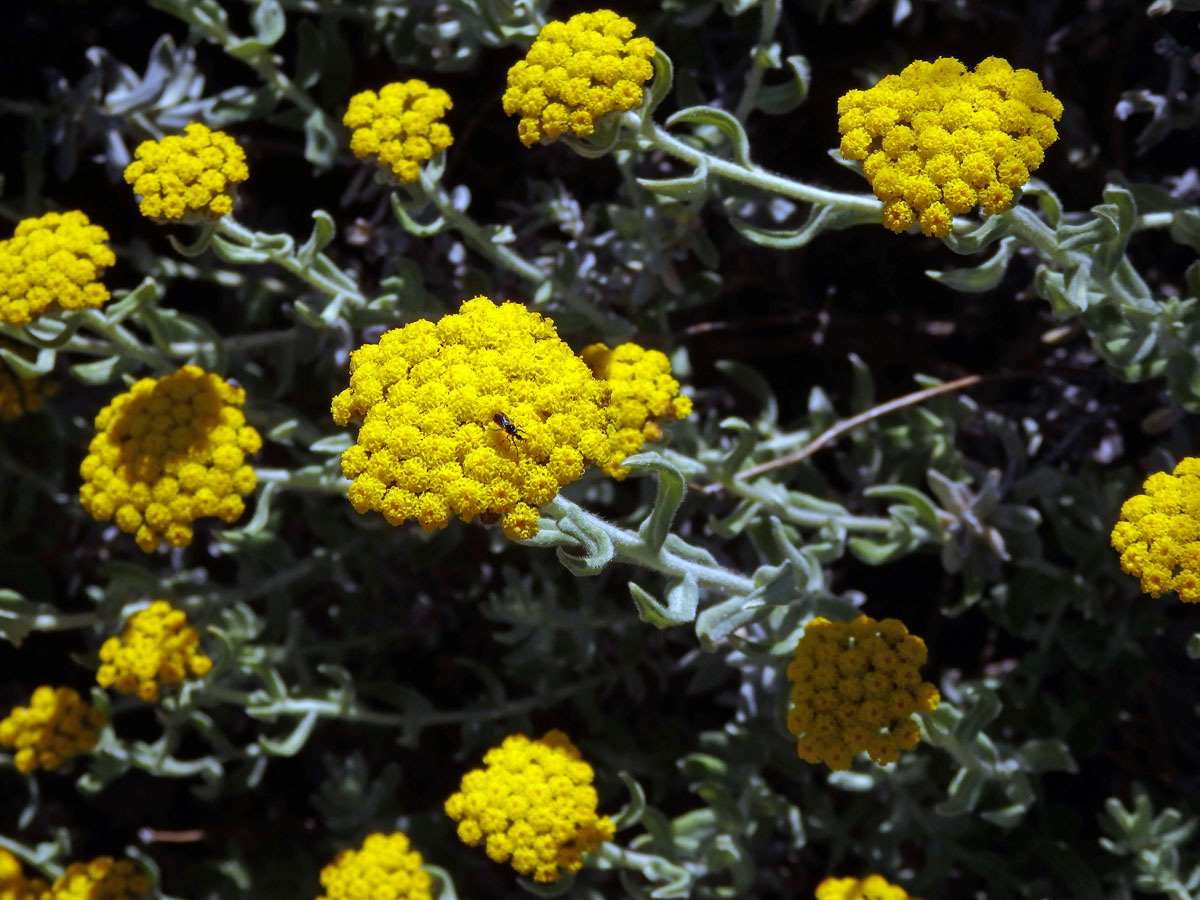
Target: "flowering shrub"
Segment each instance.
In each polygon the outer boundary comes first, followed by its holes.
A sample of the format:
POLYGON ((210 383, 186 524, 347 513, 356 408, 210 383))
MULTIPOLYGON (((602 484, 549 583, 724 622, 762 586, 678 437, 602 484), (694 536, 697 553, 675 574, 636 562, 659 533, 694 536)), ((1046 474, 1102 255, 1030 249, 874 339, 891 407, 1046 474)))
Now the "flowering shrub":
POLYGON ((103 710, 89 706, 74 689, 66 687, 55 688, 43 685, 34 690, 28 707, 15 706, 0 723, 0 745, 15 749, 13 761, 19 771, 29 773, 39 768, 51 771, 58 769, 75 756, 88 753, 98 741, 98 730, 105 722, 106 716, 103 710))
POLYGON ((182 220, 188 217, 219 217, 232 212, 234 200, 233 188, 249 176, 244 151, 227 133, 210 130, 204 123, 188 123, 183 136, 169 135, 157 141, 144 141, 136 148, 134 161, 124 169, 124 178, 139 198, 139 210, 148 218, 164 221, 182 220))
POLYGON ((460 791, 447 798, 444 811, 458 823, 457 836, 470 846, 483 842, 488 856, 496 862, 509 862, 518 873, 532 876, 535 882, 555 882, 564 872, 577 873, 583 864, 583 856, 614 835, 613 822, 596 814, 598 796, 591 784, 594 772, 565 734, 554 729, 534 741, 521 734, 511 736, 484 756, 484 768, 473 770, 463 777, 460 791))
POLYGON ((358 850, 342 850, 335 860, 321 870, 320 881, 324 891, 318 900, 342 900, 359 896, 366 890, 371 892, 367 896, 393 898, 397 900, 430 900, 432 879, 429 874, 421 869, 422 858, 419 852, 410 848, 409 840, 405 834, 398 832, 390 834, 375 833, 368 836, 358 850))
POLYGON ((448 94, 418 79, 387 84, 377 94, 373 91, 364 91, 352 97, 343 119, 344 124, 353 129, 350 148, 358 158, 374 157, 381 166, 387 167, 400 182, 409 183, 418 179, 420 164, 453 144, 450 128, 439 120, 453 105, 448 94))
POLYGON ((246 392, 193 365, 158 379, 146 378, 137 382, 130 391, 117 395, 95 418, 96 434, 79 469, 84 482, 78 495, 83 506, 96 521, 113 520, 123 532, 134 534, 139 547, 148 554, 165 542, 177 548, 189 545, 193 536, 192 522, 204 516, 216 516, 229 523, 237 520, 245 510, 242 497, 254 491, 256 474, 245 462, 245 456, 259 451, 262 439, 241 412, 246 392))
POLYGON ((72 310, 100 307, 111 298, 108 289, 99 281, 104 269, 114 264, 115 256, 105 243, 110 238, 104 228, 92 223, 84 213, 76 210, 65 213, 51 213, 19 222, 12 238, 0 241, 0 322, 12 325, 26 325, 53 309, 72 310))
POLYGON ((186 677, 201 678, 212 669, 211 658, 195 652, 200 640, 199 634, 189 625, 185 612, 173 608, 165 600, 156 600, 148 608, 131 615, 126 629, 120 637, 111 637, 101 646, 99 654, 101 664, 95 677, 102 688, 112 687, 121 692, 135 695, 146 701, 157 700, 161 686, 177 685, 186 677))
POLYGON ((1200 897, 1193 670, 1200 656, 1196 419, 1200 406, 1200 196, 1194 153, 1200 49, 1182 0, 1033 5, 1015 0, 673 0, 618 10, 490 0, 152 0, 28 8, 5 28, 49 75, 31 80, 24 54, 0 54, 8 139, 0 144, 0 411, 0 637, 11 657, 0 716, 0 900, 182 900, 634 898, 1109 900, 1200 897))

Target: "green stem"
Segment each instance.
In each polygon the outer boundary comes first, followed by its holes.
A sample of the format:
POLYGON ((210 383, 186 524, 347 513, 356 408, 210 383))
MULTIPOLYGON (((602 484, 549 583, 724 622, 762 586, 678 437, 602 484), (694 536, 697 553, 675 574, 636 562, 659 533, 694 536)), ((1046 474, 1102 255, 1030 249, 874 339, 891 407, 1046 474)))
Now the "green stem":
POLYGON ((668 548, 665 544, 657 549, 652 547, 636 532, 618 527, 591 513, 560 495, 541 510, 543 514, 555 521, 568 517, 586 528, 603 532, 612 543, 617 558, 624 562, 641 566, 669 577, 681 579, 692 576, 698 586, 719 590, 729 595, 750 594, 755 588, 754 580, 742 574, 700 559, 700 550, 694 556, 684 557, 668 548))
POLYGON ((36 853, 21 843, 0 835, 0 847, 7 850, 23 861, 36 868, 43 874, 52 879, 56 879, 62 875, 65 870, 62 866, 40 859, 36 853))
POLYGON ((79 313, 84 324, 93 332, 107 338, 110 343, 124 355, 132 356, 155 371, 162 373, 173 371, 177 367, 156 351, 140 343, 128 330, 118 323, 111 322, 98 310, 85 310, 79 313))
MULTIPOLYGON (((1001 214, 1008 217, 1014 234, 1035 250, 1042 261, 1066 270, 1086 266, 1089 280, 1094 288, 1127 311, 1135 310, 1149 316, 1158 316, 1158 306, 1152 299, 1134 294, 1119 278, 1107 273, 1098 265, 1093 265, 1087 255, 1081 252, 1061 249, 1055 232, 1031 210, 1022 206, 1016 206, 1001 214)), ((1117 273, 1129 274, 1122 266, 1118 266, 1117 273)), ((1125 266, 1132 268, 1125 259, 1125 266)), ((1134 277, 1140 279, 1135 272, 1134 277)))
POLYGON ((644 149, 658 149, 696 167, 706 163, 709 173, 802 202, 833 207, 866 214, 880 215, 883 203, 872 195, 843 193, 819 188, 774 174, 757 167, 746 167, 698 149, 671 134, 657 123, 653 123, 653 129, 645 140, 644 149))
POLYGON ((314 712, 319 718, 393 727, 400 727, 412 718, 404 713, 391 713, 361 709, 348 709, 336 701, 300 697, 280 699, 272 698, 266 702, 254 692, 239 691, 218 686, 209 686, 204 692, 208 698, 224 701, 243 708, 255 718, 272 719, 282 716, 302 717, 314 712))
POLYGON ((309 466, 298 470, 278 469, 255 469, 259 484, 275 483, 282 489, 295 490, 323 494, 344 494, 349 483, 339 474, 335 477, 331 471, 323 467, 309 466))
POLYGON ((466 243, 482 256, 495 264, 512 272, 529 281, 540 283, 546 280, 547 274, 504 244, 497 243, 486 234, 482 226, 475 222, 467 213, 456 208, 450 196, 442 187, 429 179, 426 170, 421 170, 421 186, 426 196, 440 212, 447 225, 460 233, 466 243))
POLYGON ((355 280, 344 272, 324 253, 317 253, 310 264, 295 257, 290 237, 283 249, 263 245, 262 236, 237 222, 230 214, 217 219, 214 227, 217 235, 238 245, 267 255, 270 261, 331 298, 348 298, 354 306, 365 307, 369 302, 359 289, 355 280))
POLYGON ((340 702, 311 698, 274 699, 264 704, 254 692, 246 692, 218 686, 210 686, 205 689, 205 696, 242 707, 257 718, 273 718, 279 716, 303 716, 314 712, 319 718, 390 727, 420 728, 510 718, 552 706, 578 693, 592 691, 612 682, 612 672, 565 685, 556 690, 481 708, 475 708, 452 711, 409 711, 393 713, 366 709, 348 709, 340 702))
MULTIPOLYGON (((295 328, 230 336, 223 339, 222 346, 225 351, 231 353, 251 351, 295 340, 296 336, 295 328)), ((112 354, 112 346, 107 343, 74 336, 60 347, 60 352, 81 354, 93 356, 107 356, 112 354)), ((169 343, 168 350, 173 357, 185 358, 201 351, 211 349, 211 344, 207 342, 182 341, 169 343)))
POLYGON ((256 72, 263 83, 270 85, 282 96, 286 97, 307 115, 318 108, 316 102, 280 70, 275 62, 276 54, 270 47, 261 49, 251 57, 229 51, 243 41, 223 23, 209 19, 189 9, 190 3, 181 3, 177 9, 172 6, 165 7, 165 11, 171 12, 202 33, 207 39, 217 43, 226 54, 248 66, 256 72))
MULTIPOLYGON (((691 880, 688 869, 659 856, 640 852, 609 841, 602 844, 589 854, 587 858, 589 867, 604 869, 620 868, 635 871, 653 883, 690 886, 691 880)), ((687 893, 671 892, 665 896, 687 896, 687 893)))
MULTIPOLYGON (((227 353, 244 352, 259 349, 297 340, 297 330, 292 328, 223 337, 222 346, 227 353)), ((176 342, 169 345, 171 353, 180 356, 188 356, 202 349, 210 349, 210 344, 206 342, 176 342)))
POLYGON ((883 517, 861 516, 850 514, 833 514, 824 511, 800 509, 777 501, 756 488, 753 482, 743 479, 731 478, 719 482, 732 494, 759 504, 770 513, 793 524, 807 528, 818 529, 835 522, 841 525, 849 532, 872 533, 880 534, 890 532, 895 525, 890 519, 883 517))
POLYGON ((762 7, 762 19, 758 42, 751 52, 752 66, 747 74, 743 91, 735 110, 734 115, 739 121, 744 122, 754 107, 768 65, 765 58, 773 41, 778 24, 781 8, 780 0, 764 0, 762 7))

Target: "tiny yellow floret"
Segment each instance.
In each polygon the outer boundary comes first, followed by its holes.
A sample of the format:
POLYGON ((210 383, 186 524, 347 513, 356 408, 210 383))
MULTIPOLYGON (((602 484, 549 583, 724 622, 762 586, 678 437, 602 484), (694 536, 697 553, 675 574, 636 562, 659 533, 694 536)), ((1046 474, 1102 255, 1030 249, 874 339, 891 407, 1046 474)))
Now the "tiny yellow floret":
POLYGON ((484 755, 484 767, 465 774, 458 792, 446 799, 445 813, 458 823, 458 836, 469 845, 483 844, 488 856, 498 863, 509 861, 517 872, 541 883, 556 882, 563 872, 574 873, 581 869, 584 855, 614 836, 614 824, 608 816, 597 817, 598 796, 592 784, 594 771, 562 731, 552 730, 534 741, 522 734, 513 735, 484 755))
POLYGON ((168 135, 159 140, 146 140, 135 149, 135 158, 125 169, 124 178, 139 198, 139 209, 144 216, 160 222, 213 220, 231 212, 235 199, 234 188, 249 177, 245 153, 230 135, 193 122, 186 126, 184 135, 168 135))
POLYGON ((933 63, 915 61, 899 75, 888 75, 868 90, 851 90, 838 101, 842 156, 863 162, 863 171, 876 196, 883 201, 882 222, 888 229, 901 234, 918 221, 925 235, 945 238, 952 230, 952 216, 980 206, 986 216, 1010 209, 1015 193, 1042 162, 1044 150, 1058 138, 1053 122, 1061 118, 1063 107, 1030 69, 1014 70, 1008 62, 994 56, 984 60, 971 73, 956 59, 944 57, 933 63))
POLYGON ((451 145, 454 141, 449 127, 440 121, 447 110, 453 107, 450 96, 443 90, 431 87, 420 79, 385 84, 378 93, 368 90, 352 96, 342 122, 352 129, 350 148, 357 158, 372 158, 403 184, 418 180, 420 164, 451 145))
POLYGON ((151 881, 137 864, 128 859, 116 860, 108 856, 102 856, 87 862, 73 862, 51 886, 49 900, 138 900, 150 893, 151 881))
POLYGON ((115 264, 115 255, 104 243, 110 237, 103 227, 91 223, 84 213, 76 210, 63 213, 48 213, 40 217, 25 219, 17 224, 12 238, 0 241, 0 323, 23 327, 48 312, 99 308, 110 299, 110 293, 100 280, 105 268, 115 264))
MULTIPOLYGON (((663 436, 661 422, 686 418, 693 411, 691 398, 679 395, 679 381, 672 376, 669 359, 660 351, 646 349, 634 343, 624 343, 611 350, 603 343, 587 346, 580 354, 597 378, 606 381, 611 391, 608 411, 616 431, 616 442, 622 459, 638 452, 647 440, 656 441, 663 436)), ((603 469, 611 477, 623 479, 629 472, 617 458, 603 469)))
POLYGON ((807 763, 825 763, 831 770, 848 770, 856 753, 865 752, 880 766, 896 761, 901 751, 913 749, 919 741, 919 729, 910 716, 919 710, 929 712, 936 708, 940 699, 934 685, 921 681, 919 670, 926 660, 926 645, 897 619, 877 621, 864 615, 847 624, 816 617, 806 627, 786 672, 792 686, 787 728, 798 737, 797 752, 807 763))
POLYGON ((817 887, 814 895, 816 900, 921 900, 907 894, 904 889, 891 884, 878 874, 873 874, 863 879, 826 877, 817 887))
POLYGON ((90 752, 98 742, 99 730, 106 720, 106 713, 101 709, 91 707, 73 688, 42 686, 33 691, 29 707, 14 707, 0 725, 0 745, 13 748, 15 768, 24 773, 30 773, 39 768, 50 771, 60 768, 72 757, 90 752))
POLYGON ((45 900, 51 884, 44 879, 25 876, 20 860, 7 849, 0 848, 0 900, 45 900))
POLYGON ((103 688, 112 688, 148 701, 157 700, 161 687, 179 684, 185 678, 202 678, 212 669, 211 658, 197 652, 200 638, 196 630, 189 624, 185 612, 174 609, 166 600, 156 600, 148 608, 131 615, 123 635, 106 639, 99 652, 100 666, 97 672, 97 682, 103 688))
POLYGON ((1119 554, 1122 570, 1140 579, 1142 591, 1156 598, 1168 590, 1175 590, 1181 600, 1191 603, 1200 602, 1200 458, 1187 457, 1176 466, 1173 474, 1158 472, 1148 477, 1143 484, 1144 494, 1136 495, 1125 501, 1110 536, 1110 543, 1119 554))
POLYGON ((606 408, 610 390, 558 336, 552 322, 514 302, 496 305, 484 296, 463 302, 460 311, 436 321, 420 320, 384 333, 377 344, 367 344, 352 353, 350 386, 333 399, 331 410, 335 423, 362 422, 355 445, 342 453, 342 471, 351 482, 347 492, 356 512, 379 511, 393 526, 414 518, 426 532, 445 527, 454 515, 464 520, 500 521, 510 539, 524 539, 537 534, 537 508, 549 503, 564 485, 581 478, 587 465, 609 466, 623 458, 606 408))
POLYGON ((373 833, 366 837, 360 849, 343 849, 334 860, 322 869, 319 880, 324 891, 317 900, 346 900, 350 898, 400 900, 431 900, 432 877, 422 867, 421 853, 411 848, 409 838, 402 831, 389 834, 373 833))
POLYGON ((255 490, 256 474, 244 460, 261 448, 260 434, 244 418, 245 390, 191 364, 160 378, 144 378, 116 397, 95 418, 96 433, 80 466, 80 502, 96 521, 114 521, 124 532, 134 534, 138 547, 150 554, 164 542, 176 548, 189 545, 193 537, 192 522, 203 517, 218 517, 231 524, 245 512, 242 498, 255 490))
POLYGON ((643 101, 643 87, 653 74, 654 43, 646 37, 632 38, 634 23, 608 9, 576 14, 566 21, 551 21, 544 26, 524 59, 510 67, 502 105, 507 115, 519 115, 518 136, 526 148, 539 141, 552 141, 568 131, 581 138, 593 133, 597 121, 607 115, 631 110, 643 101))

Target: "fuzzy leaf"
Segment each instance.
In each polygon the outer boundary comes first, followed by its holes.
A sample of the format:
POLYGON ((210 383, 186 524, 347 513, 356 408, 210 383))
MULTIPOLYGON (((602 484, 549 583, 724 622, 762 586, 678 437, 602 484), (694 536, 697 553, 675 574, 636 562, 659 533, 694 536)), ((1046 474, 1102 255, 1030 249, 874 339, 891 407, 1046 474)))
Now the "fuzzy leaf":
POLYGON ((637 183, 647 190, 677 200, 690 200, 705 196, 707 192, 708 165, 703 159, 690 175, 664 179, 656 179, 638 178, 637 183))
POLYGON ((945 271, 925 270, 927 276, 953 290, 963 292, 978 293, 994 289, 1001 281, 1013 256, 1018 248, 1018 243, 1016 237, 1007 237, 1002 239, 995 253, 986 261, 975 267, 945 271))
POLYGON ((272 46, 282 38, 286 29, 286 18, 283 9, 277 0, 259 0, 251 13, 251 20, 258 38, 265 46, 272 46))
POLYGON ((730 141, 734 159, 741 165, 747 168, 752 168, 749 140, 740 121, 729 112, 709 106, 695 106, 678 111, 667 119, 666 124, 668 128, 680 123, 707 125, 713 126, 720 130, 730 141))
POLYGON ((804 102, 809 92, 812 76, 811 66, 805 56, 793 55, 786 58, 785 63, 791 71, 791 78, 783 84, 766 86, 760 89, 755 100, 755 107, 771 115, 783 115, 792 111, 804 102))

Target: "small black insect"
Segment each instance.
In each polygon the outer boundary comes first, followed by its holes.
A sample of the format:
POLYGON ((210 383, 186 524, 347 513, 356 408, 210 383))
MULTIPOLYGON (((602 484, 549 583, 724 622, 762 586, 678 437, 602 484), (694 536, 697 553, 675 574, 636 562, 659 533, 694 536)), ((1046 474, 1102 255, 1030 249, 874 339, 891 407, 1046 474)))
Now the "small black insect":
POLYGON ((523 440, 524 436, 513 422, 502 412, 498 412, 493 417, 494 423, 506 433, 512 439, 519 439, 523 440))

